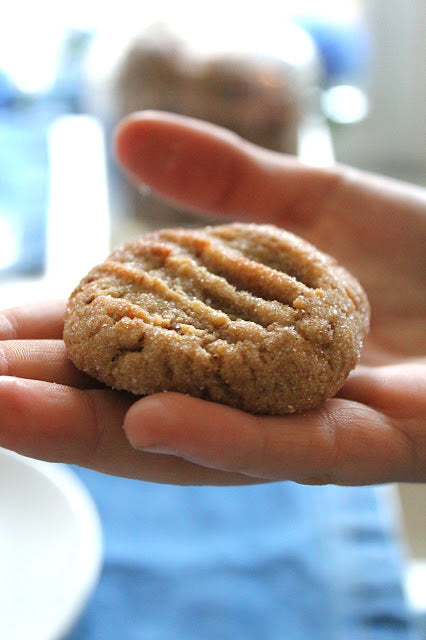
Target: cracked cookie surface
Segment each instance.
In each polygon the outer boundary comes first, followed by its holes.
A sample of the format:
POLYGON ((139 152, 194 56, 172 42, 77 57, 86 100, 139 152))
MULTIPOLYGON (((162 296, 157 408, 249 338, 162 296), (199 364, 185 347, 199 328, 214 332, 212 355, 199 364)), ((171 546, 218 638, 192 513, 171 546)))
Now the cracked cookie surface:
POLYGON ((358 361, 369 320, 369 305, 365 294, 357 280, 331 258, 293 234, 269 225, 235 223, 198 229, 167 229, 145 235, 117 249, 101 264, 93 268, 72 293, 66 311, 64 338, 69 356, 78 368, 111 387, 142 395, 163 391, 176 391, 234 406, 250 412, 277 415, 312 409, 336 394, 358 361))

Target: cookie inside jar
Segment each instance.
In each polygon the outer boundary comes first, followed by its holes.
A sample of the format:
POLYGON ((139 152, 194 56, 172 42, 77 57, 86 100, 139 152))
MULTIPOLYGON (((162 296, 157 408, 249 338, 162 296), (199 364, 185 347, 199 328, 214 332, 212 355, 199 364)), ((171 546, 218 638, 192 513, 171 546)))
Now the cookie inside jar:
MULTIPOLYGON (((148 109, 166 111, 201 119, 229 129, 248 141, 267 149, 297 155, 300 125, 310 106, 319 75, 319 66, 314 46, 308 35, 296 26, 281 19, 278 26, 272 16, 250 20, 246 13, 244 20, 232 20, 232 9, 224 11, 219 8, 213 12, 199 11, 188 20, 184 11, 172 11, 136 28, 132 26, 124 36, 98 44, 97 58, 102 58, 102 47, 108 50, 109 63, 105 65, 100 77, 93 72, 91 78, 98 97, 92 104, 110 133, 119 120, 133 112, 148 109)), ((162 202, 150 193, 142 192, 123 178, 112 161, 109 171, 113 192, 112 199, 114 212, 122 218, 130 217, 141 222, 140 231, 145 232, 159 228, 176 226, 195 227, 199 224, 197 216, 162 202)))

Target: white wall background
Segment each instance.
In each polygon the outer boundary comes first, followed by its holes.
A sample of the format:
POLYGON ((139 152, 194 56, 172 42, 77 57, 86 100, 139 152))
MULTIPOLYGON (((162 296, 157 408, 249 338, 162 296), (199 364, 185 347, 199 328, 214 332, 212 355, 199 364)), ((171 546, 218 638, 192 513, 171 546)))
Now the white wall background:
POLYGON ((362 123, 337 132, 336 141, 339 159, 375 169, 383 169, 396 174, 400 173, 403 177, 412 175, 420 181, 426 182, 426 0, 364 0, 366 19, 373 37, 373 65, 368 89, 371 103, 370 117, 362 123))

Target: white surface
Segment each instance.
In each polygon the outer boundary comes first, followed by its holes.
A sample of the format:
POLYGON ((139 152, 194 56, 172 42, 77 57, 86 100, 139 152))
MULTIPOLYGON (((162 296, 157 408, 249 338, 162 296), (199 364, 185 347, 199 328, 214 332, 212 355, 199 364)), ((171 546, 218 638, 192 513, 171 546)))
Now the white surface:
POLYGON ((381 172, 381 167, 392 167, 403 162, 406 167, 419 167, 425 175, 426 117, 426 0, 363 0, 366 27, 370 35, 373 50, 371 64, 365 83, 370 105, 369 117, 359 124, 338 131, 336 150, 338 160, 362 168, 368 168, 381 172))
POLYGON ((102 548, 100 523, 95 508, 89 495, 74 473, 64 466, 34 461, 0 449, 0 636, 2 640, 59 640, 72 626, 81 611, 97 581, 101 564, 102 548))
POLYGON ((105 259, 110 244, 110 222, 106 168, 106 155, 102 128, 96 119, 85 115, 78 116, 62 116, 52 125, 49 137, 50 185, 48 219, 47 256, 47 273, 56 279, 62 279, 76 283, 76 277, 85 275, 90 268, 105 259))
POLYGON ((414 561, 410 563, 407 571, 405 584, 407 597, 413 611, 420 619, 420 616, 426 625, 426 560, 422 561, 414 561))
POLYGON ((323 119, 320 115, 311 115, 306 117, 302 122, 299 130, 298 141, 298 159, 309 166, 326 167, 332 166, 335 162, 334 150, 330 132, 328 127, 323 119))

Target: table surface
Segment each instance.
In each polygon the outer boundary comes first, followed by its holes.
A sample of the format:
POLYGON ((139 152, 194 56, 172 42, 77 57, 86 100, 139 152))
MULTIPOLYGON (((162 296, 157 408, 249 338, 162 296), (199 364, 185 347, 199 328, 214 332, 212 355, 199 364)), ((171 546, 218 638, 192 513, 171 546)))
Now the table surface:
POLYGON ((223 640, 242 638, 248 640, 407 640, 412 631, 401 587, 402 555, 400 541, 394 527, 384 487, 351 488, 330 486, 312 487, 283 482, 247 487, 174 487, 116 478, 77 468, 76 472, 89 489, 99 509, 105 537, 105 558, 99 586, 68 640, 139 640, 144 639, 190 640, 194 639, 223 640))

